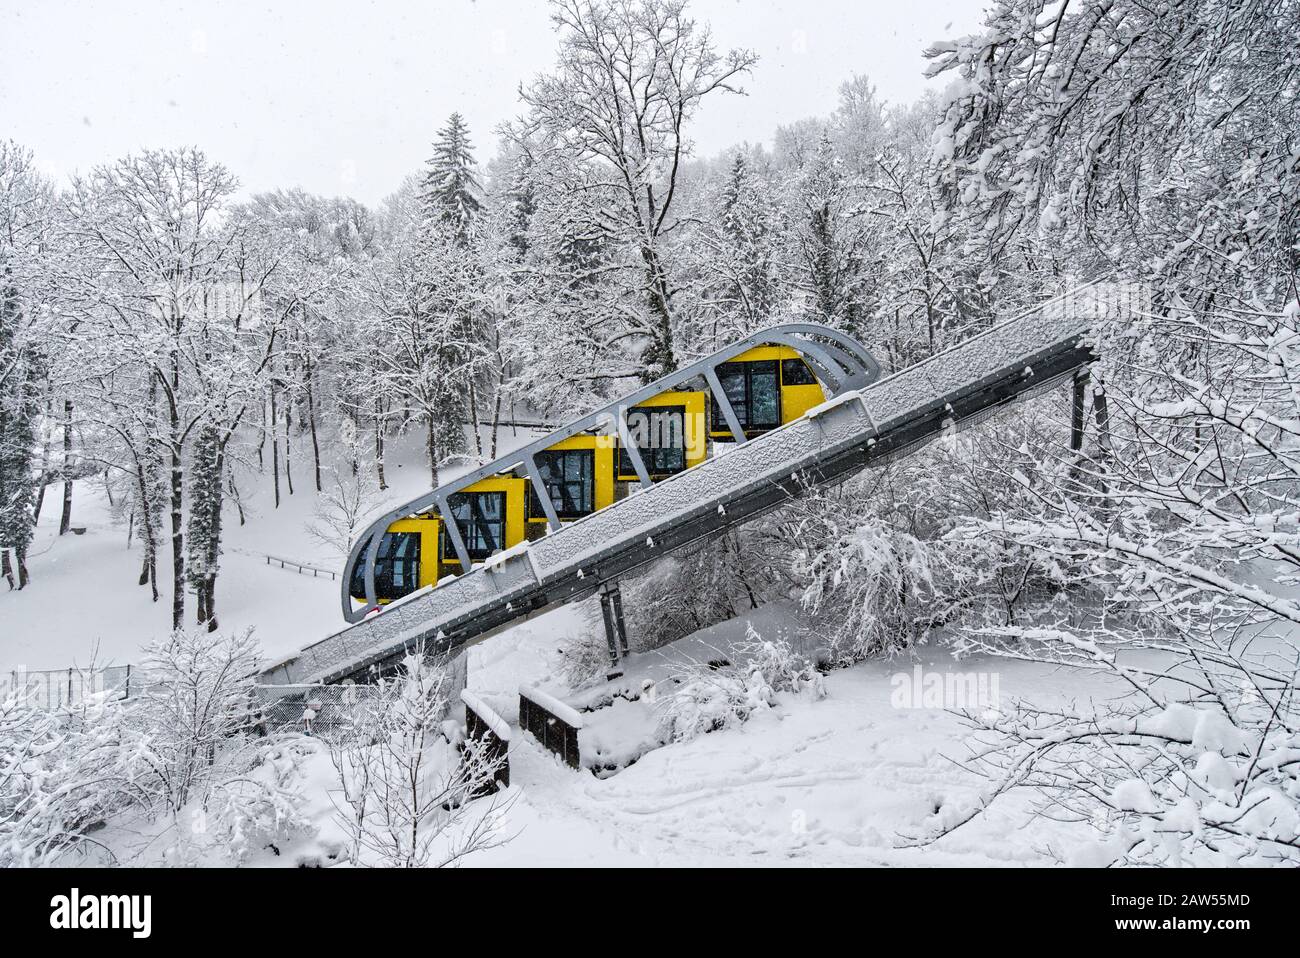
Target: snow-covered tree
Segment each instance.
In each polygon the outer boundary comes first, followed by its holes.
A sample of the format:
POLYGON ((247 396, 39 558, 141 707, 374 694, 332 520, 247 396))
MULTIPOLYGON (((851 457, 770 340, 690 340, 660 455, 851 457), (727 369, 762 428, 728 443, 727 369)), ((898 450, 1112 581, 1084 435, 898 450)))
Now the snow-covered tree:
MULTIPOLYGON (((165 465, 171 548, 173 627, 183 622, 187 576, 187 505, 199 514, 192 531, 205 537, 188 554, 202 557, 200 614, 213 628, 220 500, 190 501, 185 493, 194 442, 206 435, 204 470, 220 468, 221 455, 260 396, 261 378, 271 365, 288 305, 281 302, 263 311, 261 293, 278 265, 278 252, 260 243, 255 227, 229 209, 236 182, 227 170, 197 150, 149 151, 94 170, 88 177, 76 179, 67 200, 71 271, 59 292, 61 306, 78 319, 77 340, 87 348, 65 357, 74 364, 69 374, 84 396, 82 418, 165 465)), ((209 477, 190 488, 212 497, 222 496, 224 484, 209 477)), ((138 461, 141 498, 149 494, 148 470, 138 461)))
POLYGON ((751 52, 737 49, 721 55, 716 51, 709 28, 688 17, 686 0, 552 0, 552 18, 561 37, 558 67, 520 92, 530 113, 525 132, 560 148, 577 162, 597 162, 603 184, 618 200, 609 208, 618 218, 619 240, 632 248, 639 265, 637 286, 641 307, 630 319, 631 331, 640 341, 644 380, 649 381, 675 368, 673 296, 677 290, 664 246, 677 224, 675 206, 683 162, 691 154, 686 129, 704 99, 720 92, 743 92, 738 84, 757 59, 751 52))
POLYGON ((434 142, 433 154, 427 162, 420 184, 418 197, 423 215, 429 223, 440 223, 449 229, 460 244, 468 241, 475 220, 482 210, 482 189, 478 178, 467 126, 460 113, 454 111, 434 142))
POLYGON ((963 816, 948 816, 940 833, 962 825, 1011 788, 1038 789, 1047 813, 1092 824, 1101 839, 1081 860, 1096 864, 1270 863, 1295 860, 1300 843, 1300 806, 1292 759, 1296 742, 1294 607, 1287 587, 1294 577, 1295 344, 1300 330, 1295 278, 1298 211, 1294 126, 1300 53, 1275 38, 1296 32, 1300 11, 1293 3, 1189 3, 1158 10, 1124 1, 1081 8, 1007 0, 990 10, 987 33, 935 48, 936 69, 962 73, 936 140, 938 182, 974 253, 1004 297, 1035 295, 1050 248, 1066 248, 1076 268, 1108 268, 1127 280, 1147 280, 1137 315, 1098 335, 1101 364, 1090 388, 1096 431, 1077 459, 1053 463, 1054 482, 1020 478, 1030 498, 1003 504, 965 526, 969 539, 1036 551, 1043 563, 1074 571, 1074 587, 1098 605, 1087 618, 1047 615, 967 632, 969 649, 1107 672, 1130 694, 1099 706, 1046 710, 1026 703, 1005 714, 971 716, 978 741, 972 766, 989 776, 989 792, 963 816))
POLYGON ((784 284, 780 271, 782 217, 776 189, 767 171, 755 165, 755 158, 738 151, 720 184, 708 191, 687 251, 696 253, 690 265, 703 275, 694 309, 696 329, 690 337, 691 351, 709 352, 777 320, 783 305, 784 284))
POLYGON ((49 319, 41 314, 41 277, 38 258, 51 230, 52 190, 35 171, 32 154, 10 141, 0 141, 0 562, 10 588, 23 588, 28 582, 27 553, 33 534, 38 481, 34 459, 38 441, 38 419, 46 381, 45 332, 49 319))
POLYGON ((493 797, 474 800, 497 772, 493 760, 474 743, 443 734, 453 690, 449 671, 416 651, 403 662, 397 675, 382 684, 376 697, 363 704, 353 733, 330 742, 330 754, 337 773, 339 789, 335 801, 339 822, 351 839, 352 864, 388 867, 441 867, 455 864, 470 853, 496 847, 511 837, 501 830, 501 819, 514 799, 493 797))

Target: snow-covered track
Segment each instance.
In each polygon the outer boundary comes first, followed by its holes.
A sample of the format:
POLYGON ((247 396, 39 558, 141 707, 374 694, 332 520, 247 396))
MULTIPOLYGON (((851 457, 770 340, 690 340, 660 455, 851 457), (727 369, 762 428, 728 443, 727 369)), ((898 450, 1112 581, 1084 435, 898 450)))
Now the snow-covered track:
POLYGON ((955 424, 1048 388, 1087 366, 1094 359, 1089 336, 1102 322, 1134 311, 1137 293, 1111 284, 1085 286, 1000 324, 955 347, 864 388, 845 392, 799 419, 568 525, 471 571, 410 596, 266 669, 261 681, 276 684, 328 683, 364 676, 371 667, 389 664, 418 642, 431 652, 450 651, 560 604, 588 596, 600 586, 675 550, 775 508, 814 486, 835 483, 863 469, 909 451, 955 424))

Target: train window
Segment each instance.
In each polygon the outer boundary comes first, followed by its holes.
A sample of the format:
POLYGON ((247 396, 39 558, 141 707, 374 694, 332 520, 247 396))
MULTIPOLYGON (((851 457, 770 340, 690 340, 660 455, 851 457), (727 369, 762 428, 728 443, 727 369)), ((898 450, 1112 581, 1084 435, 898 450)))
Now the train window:
POLYGON ((784 359, 782 363, 782 382, 784 386, 801 385, 814 385, 818 382, 803 359, 784 359))
MULTIPOLYGON (((448 497, 448 504, 472 561, 483 561, 505 546, 505 494, 501 492, 476 492, 472 493, 457 493, 448 497)), ((459 561, 453 544, 444 534, 443 556, 446 561, 459 561)))
MULTIPOLYGON (((544 451, 536 455, 535 460, 558 518, 575 518, 589 514, 594 510, 594 452, 590 450, 544 451)), ((545 512, 534 487, 529 483, 529 516, 535 518, 545 517, 545 512)))
MULTIPOLYGON (((648 473, 652 476, 672 475, 684 471, 686 467, 685 406, 664 406, 660 407, 636 407, 627 412, 628 433, 640 453, 648 473)), ((626 450, 619 446, 618 473, 620 477, 636 478, 636 471, 626 450)))
MULTIPOLYGON (((420 533, 385 533, 380 539, 378 554, 376 558, 374 580, 377 599, 391 601, 412 593, 418 588, 419 577, 420 533)), ((354 568, 350 588, 351 594, 361 600, 365 600, 364 570, 366 557, 364 552, 354 568)))
MULTIPOLYGON (((722 387, 745 431, 770 429, 780 425, 780 400, 777 362, 773 360, 726 363, 717 366, 717 373, 722 387)), ((711 397, 714 429, 726 430, 726 421, 715 399, 711 397)))

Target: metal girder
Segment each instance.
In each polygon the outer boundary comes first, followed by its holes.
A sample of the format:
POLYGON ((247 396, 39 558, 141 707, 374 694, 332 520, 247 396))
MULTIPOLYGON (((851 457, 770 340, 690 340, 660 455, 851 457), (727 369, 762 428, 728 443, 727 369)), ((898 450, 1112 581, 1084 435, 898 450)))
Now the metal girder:
POLYGON ((704 373, 709 388, 727 423, 728 428, 736 443, 741 444, 747 440, 742 426, 729 398, 721 384, 715 368, 707 368, 704 373))
POLYGON ((636 444, 632 442, 627 421, 627 407, 621 407, 615 414, 617 418, 617 428, 620 441, 632 464, 642 489, 648 489, 653 484, 639 449, 636 444))
MULTIPOLYGON (((472 561, 460 530, 448 501, 448 493, 436 496, 435 503, 441 519, 444 533, 450 538, 462 567, 463 572, 469 572, 472 568, 472 561)), ((368 574, 373 566, 372 562, 368 567, 368 574)), ((435 561, 441 561, 441 556, 436 556, 435 561)), ((368 591, 370 584, 368 580, 367 585, 368 591)))

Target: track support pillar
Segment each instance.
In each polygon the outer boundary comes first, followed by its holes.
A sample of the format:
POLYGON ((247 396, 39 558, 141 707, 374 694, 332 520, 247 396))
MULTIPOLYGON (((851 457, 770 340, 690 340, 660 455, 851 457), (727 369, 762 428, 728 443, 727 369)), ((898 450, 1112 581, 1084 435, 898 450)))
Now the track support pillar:
POLYGON ((1075 375, 1073 382, 1071 437, 1071 450, 1077 454, 1083 450, 1084 440, 1085 401, 1090 378, 1088 370, 1084 368, 1075 375))
POLYGON ((629 645, 621 598, 621 592, 617 582, 607 582, 600 588, 600 598, 608 648, 612 663, 617 663, 621 657, 626 657, 629 653, 629 645))

